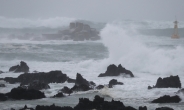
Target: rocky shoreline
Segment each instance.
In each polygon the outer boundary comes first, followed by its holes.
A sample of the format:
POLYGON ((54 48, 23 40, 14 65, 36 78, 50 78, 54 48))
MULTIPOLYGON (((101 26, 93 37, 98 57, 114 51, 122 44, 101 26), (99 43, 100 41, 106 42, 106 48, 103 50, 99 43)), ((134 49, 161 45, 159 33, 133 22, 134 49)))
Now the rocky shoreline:
MULTIPOLYGON (((103 89, 105 87, 109 88, 113 88, 114 85, 124 85, 124 83, 120 82, 116 79, 112 78, 107 84, 96 85, 93 81, 89 81, 87 80, 79 73, 76 74, 76 79, 72 79, 67 76, 68 75, 61 72, 63 71, 57 71, 43 72, 27 73, 29 72, 29 68, 25 62, 21 61, 19 65, 11 67, 9 70, 15 72, 14 75, 15 74, 19 71, 20 72, 24 72, 26 73, 20 75, 16 78, 8 77, 0 79, 3 80, 11 84, 20 83, 20 86, 16 88, 13 88, 10 92, 6 93, 0 93, 0 101, 15 100, 13 101, 20 100, 29 100, 45 98, 46 97, 44 93, 39 91, 43 89, 48 89, 50 88, 48 84, 51 83, 62 83, 66 82, 70 83, 74 83, 74 87, 70 88, 66 86, 61 89, 58 93, 51 97, 49 98, 66 97, 74 92, 84 91, 95 90, 103 89)), ((145 106, 141 106, 138 108, 127 106, 124 105, 123 102, 113 100, 108 102, 103 100, 105 99, 99 96, 95 96, 93 101, 88 100, 90 99, 84 98, 80 98, 78 103, 74 108, 70 107, 61 107, 53 105, 49 106, 38 105, 34 108, 29 108, 26 106, 19 110, 94 110, 92 109, 99 110, 148 110, 150 109, 145 106)), ((171 77, 162 78, 158 78, 157 83, 156 81, 156 86, 151 87, 150 85, 147 89, 162 88, 182 88, 181 84, 179 76, 169 76, 171 77)), ((107 69, 105 73, 101 73, 98 77, 112 76, 118 76, 122 74, 128 76, 129 78, 133 78, 134 74, 129 70, 127 70, 119 64, 118 66, 112 64, 107 67, 107 69)), ((182 100, 181 99, 177 94, 184 91, 182 89, 181 90, 177 92, 175 96, 166 96, 166 95, 152 101, 150 102, 153 103, 178 103, 182 100)), ((155 108, 155 110, 174 110, 174 109, 166 107, 161 107, 163 108, 155 108)), ((5 88, 6 85, 1 86, 5 88)), ((5 74, 7 73, 2 73, 5 74)))

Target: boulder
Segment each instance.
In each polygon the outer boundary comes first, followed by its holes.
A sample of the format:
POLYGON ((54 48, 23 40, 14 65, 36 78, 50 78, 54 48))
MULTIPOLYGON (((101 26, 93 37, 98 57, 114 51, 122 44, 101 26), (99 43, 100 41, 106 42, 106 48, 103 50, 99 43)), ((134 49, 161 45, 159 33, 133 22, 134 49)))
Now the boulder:
POLYGON ((145 105, 144 107, 140 106, 139 109, 140 110, 147 110, 147 107, 145 105))
POLYGON ((19 82, 22 84, 20 85, 27 85, 35 80, 37 80, 46 84, 53 83, 64 83, 67 79, 67 75, 62 73, 61 71, 52 71, 45 73, 46 72, 32 73, 25 73, 20 75, 16 78, 4 78, 5 81, 10 83, 14 83, 19 82))
POLYGON ((113 65, 109 65, 107 68, 106 72, 105 73, 101 73, 98 77, 112 76, 118 76, 122 74, 122 75, 126 75, 130 77, 134 77, 133 73, 129 70, 127 70, 121 66, 121 64, 118 65, 118 68, 116 65, 112 64, 113 65))
POLYGON ((177 75, 178 76, 173 76, 167 77, 162 79, 161 77, 158 78, 155 86, 151 87, 148 87, 148 89, 155 88, 170 88, 168 87, 173 88, 181 88, 181 84, 179 76, 177 75))
POLYGON ((16 73, 21 72, 25 72, 25 73, 29 72, 29 68, 25 62, 21 61, 20 64, 20 65, 13 66, 8 70, 11 71, 12 71, 16 73))
POLYGON ((25 108, 18 109, 21 110, 35 110, 32 108, 28 108, 26 104, 24 107, 25 108))
POLYGON ((37 80, 34 80, 34 81, 28 84, 28 89, 42 90, 43 89, 50 89, 50 87, 47 83, 41 82, 37 80))
POLYGON ((27 100, 38 99, 45 98, 45 97, 44 93, 41 92, 37 90, 33 89, 26 89, 19 87, 17 88, 13 88, 10 92, 5 94, 8 98, 18 100, 24 99, 27 100))
POLYGON ((111 88, 115 85, 123 85, 123 83, 121 82, 119 82, 115 79, 113 79, 109 81, 109 88, 111 88))
POLYGON ((181 101, 180 97, 176 95, 177 96, 173 96, 165 95, 161 97, 152 101, 152 103, 179 103, 181 101))

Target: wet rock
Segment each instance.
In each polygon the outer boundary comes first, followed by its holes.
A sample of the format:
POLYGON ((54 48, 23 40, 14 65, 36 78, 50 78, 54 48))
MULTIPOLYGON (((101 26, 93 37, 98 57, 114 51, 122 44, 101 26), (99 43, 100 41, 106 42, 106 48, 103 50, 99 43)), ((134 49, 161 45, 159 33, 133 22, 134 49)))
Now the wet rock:
POLYGON ((75 79, 69 78, 67 80, 68 83, 75 83, 77 81, 75 79))
POLYGON ((44 93, 41 92, 37 90, 33 89, 24 89, 20 87, 16 88, 13 88, 10 92, 5 94, 9 98, 17 100, 25 99, 26 100, 38 99, 45 98, 45 97, 44 93))
POLYGON ((156 110, 174 110, 174 109, 167 107, 163 107, 159 108, 154 109, 156 110))
POLYGON ((77 73, 76 77, 76 81, 75 84, 71 89, 71 91, 86 91, 91 90, 93 86, 95 83, 92 83, 91 81, 91 83, 82 77, 81 74, 77 73))
POLYGON ((180 93, 184 94, 184 88, 183 88, 179 90, 175 93, 180 94, 180 93))
POLYGON ((5 94, 1 93, 0 94, 0 101, 6 101, 7 100, 7 96, 5 94))
POLYGON ((64 83, 67 79, 67 75, 62 73, 61 71, 52 71, 45 73, 46 72, 32 73, 25 73, 20 75, 16 78, 4 78, 5 81, 11 83, 15 83, 20 82, 22 86, 23 85, 27 85, 35 80, 37 80, 41 82, 43 82, 47 84, 52 83, 64 83))
POLYGON ((121 66, 121 64, 118 65, 118 68, 116 65, 112 64, 113 65, 109 65, 107 68, 106 72, 105 73, 101 73, 98 77, 112 76, 114 76, 125 75, 130 77, 134 77, 133 73, 129 70, 127 70, 121 66))
POLYGON ((57 93, 57 94, 53 96, 53 98, 60 97, 64 97, 64 96, 62 92, 61 92, 57 93))
POLYGON ((46 83, 36 80, 34 80, 34 81, 28 84, 28 89, 42 90, 43 89, 50 89, 50 86, 46 83))
POLYGON ((176 76, 172 76, 164 78, 163 79, 159 77, 157 80, 156 85, 151 88, 170 88, 168 87, 173 88, 181 88, 181 84, 179 76, 178 75, 176 76))
POLYGON ((61 89, 61 91, 66 94, 70 94, 69 95, 72 93, 72 90, 69 90, 71 89, 65 86, 61 89))
POLYGON ((21 61, 20 64, 20 65, 13 66, 8 70, 11 71, 12 71, 16 73, 21 72, 25 72, 25 73, 29 72, 29 68, 27 64, 25 62, 21 61))
POLYGON ((161 97, 152 101, 152 103, 179 103, 181 101, 180 97, 176 95, 177 96, 171 96, 165 95, 161 97))
POLYGON ((105 88, 104 87, 104 85, 98 85, 96 88, 97 90, 105 88))
POLYGON ((115 79, 113 79, 109 81, 109 88, 111 88, 115 85, 123 85, 123 83, 121 82, 119 82, 115 79))

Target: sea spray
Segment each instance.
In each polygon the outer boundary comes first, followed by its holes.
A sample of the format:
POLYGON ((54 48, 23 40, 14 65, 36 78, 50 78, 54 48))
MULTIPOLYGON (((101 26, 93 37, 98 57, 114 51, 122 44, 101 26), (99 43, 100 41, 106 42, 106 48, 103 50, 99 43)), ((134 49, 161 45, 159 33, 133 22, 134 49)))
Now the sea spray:
MULTIPOLYGON (((117 64, 121 64, 128 69, 133 70, 131 71, 146 72, 156 74, 169 74, 174 75, 179 74, 177 75, 183 74, 184 70, 184 57, 183 59, 184 53, 184 49, 182 46, 178 45, 179 46, 175 45, 174 46, 173 48, 162 48, 162 41, 161 44, 156 44, 160 47, 158 48, 153 47, 155 46, 149 46, 144 42, 145 37, 146 37, 151 40, 155 38, 151 36, 146 36, 140 35, 137 31, 133 30, 136 28, 125 28, 122 26, 117 25, 112 23, 113 24, 107 24, 105 28, 101 31, 100 36, 101 34, 103 44, 108 48, 109 54, 109 58, 104 61, 103 63, 107 65, 112 63, 117 64)), ((172 41, 171 39, 168 45, 173 46, 172 41)), ((157 39, 159 39, 158 36, 157 39)), ((164 43, 163 39, 162 40, 164 43)))

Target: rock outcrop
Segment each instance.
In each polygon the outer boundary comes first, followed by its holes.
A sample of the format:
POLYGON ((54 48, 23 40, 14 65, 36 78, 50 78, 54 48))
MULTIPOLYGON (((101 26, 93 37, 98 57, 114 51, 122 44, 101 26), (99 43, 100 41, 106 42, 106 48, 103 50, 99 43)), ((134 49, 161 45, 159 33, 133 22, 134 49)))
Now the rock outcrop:
POLYGON ((184 96, 184 88, 181 89, 176 92, 178 94, 182 93, 184 96))
POLYGON ((68 75, 64 74, 60 71, 52 71, 45 73, 46 72, 32 73, 25 73, 20 75, 16 78, 12 78, 8 77, 4 78, 5 81, 11 83, 15 83, 20 82, 22 86, 23 85, 27 85, 32 82, 36 80, 38 80, 39 81, 47 84, 52 83, 62 83, 66 81, 68 77, 66 76, 68 75))
POLYGON ((76 81, 75 84, 71 89, 71 91, 87 91, 93 88, 94 84, 93 86, 92 83, 91 83, 82 77, 81 74, 77 73, 76 77, 76 81))
POLYGON ((5 84, 0 84, 0 87, 6 87, 5 84))
POLYGON ((19 87, 18 88, 14 88, 8 93, 4 94, 5 97, 7 97, 7 99, 21 100, 22 99, 28 100, 37 99, 45 98, 45 97, 44 93, 41 92, 37 90, 31 89, 26 89, 19 87))
POLYGON ((107 69, 105 73, 101 73, 98 77, 112 76, 118 76, 122 74, 123 75, 128 75, 130 77, 134 77, 133 73, 129 70, 126 70, 125 67, 124 69, 120 63, 117 68, 116 64, 115 66, 113 63, 111 66, 110 64, 107 68, 107 69))
POLYGON ((4 73, 4 72, 0 70, 0 74, 3 73, 4 73))
POLYGON ((16 73, 21 72, 25 72, 25 73, 29 72, 29 68, 27 64, 25 62, 21 61, 20 64, 20 65, 13 66, 8 70, 11 71, 12 71, 16 73))
POLYGON ((177 96, 173 96, 165 95, 161 97, 152 101, 152 103, 179 103, 181 101, 180 97, 176 95, 177 96))
POLYGON ((154 109, 156 110, 175 110, 173 108, 165 107, 161 107, 159 108, 154 109))
POLYGON ((181 88, 181 84, 179 76, 178 75, 176 76, 172 76, 164 78, 163 79, 159 77, 157 80, 156 85, 152 87, 150 86, 148 86, 148 89, 157 88, 170 88, 168 87, 173 88, 181 88))
POLYGON ((43 37, 51 40, 72 40, 77 41, 92 40, 99 40, 100 38, 99 34, 98 36, 99 32, 96 29, 92 28, 87 24, 82 23, 78 22, 71 22, 69 26, 69 29, 62 30, 55 34, 43 34, 43 37))
POLYGON ((50 89, 50 87, 47 83, 41 82, 38 80, 34 80, 34 81, 28 84, 28 89, 42 90, 43 89, 50 89))
POLYGON ((119 82, 115 79, 113 79, 109 81, 109 88, 111 88, 115 85, 123 85, 123 83, 121 82, 119 82))
POLYGON ((63 93, 61 92, 58 93, 52 97, 54 98, 59 97, 57 98, 61 97, 64 97, 63 93))

